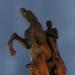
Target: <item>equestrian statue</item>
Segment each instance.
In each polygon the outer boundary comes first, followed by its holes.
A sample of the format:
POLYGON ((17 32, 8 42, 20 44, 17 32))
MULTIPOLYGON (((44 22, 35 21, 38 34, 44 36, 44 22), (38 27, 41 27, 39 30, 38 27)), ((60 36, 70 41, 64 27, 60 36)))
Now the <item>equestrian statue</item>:
POLYGON ((14 40, 16 40, 23 46, 31 52, 31 62, 26 65, 27 68, 29 65, 30 69, 30 75, 66 75, 66 67, 64 62, 59 52, 58 46, 57 45, 58 33, 56 28, 52 28, 52 23, 51 21, 47 21, 46 23, 48 28, 45 32, 45 30, 43 30, 42 26, 32 11, 29 10, 24 8, 21 8, 20 11, 24 19, 26 19, 29 23, 30 24, 28 29, 26 29, 24 34, 24 38, 20 37, 17 33, 13 33, 11 37, 8 42, 9 52, 12 56, 16 55, 16 51, 14 50, 13 45, 14 40))

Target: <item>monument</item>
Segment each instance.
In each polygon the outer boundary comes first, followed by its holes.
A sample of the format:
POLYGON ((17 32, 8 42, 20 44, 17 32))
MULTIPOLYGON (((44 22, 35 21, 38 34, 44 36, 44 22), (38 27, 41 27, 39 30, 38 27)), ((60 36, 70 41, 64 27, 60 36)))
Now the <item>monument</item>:
POLYGON ((21 8, 20 11, 22 15, 25 19, 27 19, 30 24, 29 28, 26 30, 25 31, 24 36, 25 34, 25 38, 20 37, 17 33, 13 33, 11 37, 8 42, 9 51, 12 56, 13 56, 17 53, 16 52, 13 47, 13 44, 14 40, 20 41, 18 42, 22 44, 20 45, 24 45, 23 46, 31 51, 32 58, 31 62, 26 65, 29 65, 30 67, 30 75, 66 75, 66 67, 64 62, 59 52, 59 50, 57 44, 57 40, 58 36, 57 29, 55 28, 50 27, 51 23, 50 21, 47 21, 47 25, 49 29, 49 31, 46 31, 42 29, 42 25, 41 25, 36 17, 33 12, 24 8, 21 8))

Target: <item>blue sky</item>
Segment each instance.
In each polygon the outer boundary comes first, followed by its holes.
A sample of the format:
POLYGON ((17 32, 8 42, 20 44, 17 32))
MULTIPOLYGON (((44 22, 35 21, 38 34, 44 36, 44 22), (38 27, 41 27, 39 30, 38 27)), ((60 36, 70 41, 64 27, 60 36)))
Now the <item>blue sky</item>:
POLYGON ((45 24, 47 20, 52 20, 53 24, 53 26, 57 28, 59 33, 59 38, 58 43, 60 51, 61 54, 67 67, 67 75, 75 75, 75 49, 74 51, 75 47, 75 17, 75 0, 0 0, 0 75, 29 75, 29 69, 25 69, 24 65, 30 61, 30 56, 29 51, 24 48, 16 41, 14 43, 14 48, 15 48, 17 52, 16 56, 12 57, 8 55, 8 48, 7 43, 12 33, 15 32, 19 34, 21 36, 23 36, 24 30, 28 27, 28 23, 25 21, 24 20, 19 11, 20 8, 23 7, 24 7, 33 11, 39 20, 39 21, 42 25, 42 26, 45 30, 46 28, 45 24))

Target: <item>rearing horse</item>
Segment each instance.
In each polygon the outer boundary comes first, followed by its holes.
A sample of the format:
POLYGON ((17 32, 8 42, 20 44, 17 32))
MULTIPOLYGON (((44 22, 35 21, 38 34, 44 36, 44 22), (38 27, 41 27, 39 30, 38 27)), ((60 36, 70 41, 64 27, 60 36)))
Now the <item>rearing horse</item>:
POLYGON ((20 9, 20 10, 24 18, 25 18, 29 21, 30 25, 30 27, 25 31, 25 35, 26 37, 24 39, 19 36, 15 33, 13 33, 8 43, 9 48, 9 52, 13 55, 15 51, 14 50, 12 46, 13 46, 13 42, 15 39, 21 43, 25 48, 30 49, 30 50, 32 53, 32 62, 33 64, 30 65, 30 75, 50 75, 48 71, 48 69, 46 64, 46 60, 44 60, 49 58, 51 54, 49 48, 47 44, 44 36, 45 34, 43 31, 41 26, 37 19, 32 12, 23 8, 20 9), (32 40, 33 37, 35 41, 36 39, 36 42, 38 50, 36 52, 35 49, 36 51, 34 44, 32 40), (37 67, 34 67, 34 63, 35 64, 37 67), (37 60, 34 58, 37 57, 37 60))
MULTIPOLYGON (((51 50, 48 45, 47 40, 46 42, 46 37, 45 33, 42 28, 41 25, 35 16, 31 11, 24 9, 26 8, 21 8, 20 10, 22 14, 22 16, 28 20, 30 24, 30 27, 25 31, 25 35, 26 37, 25 38, 21 38, 20 36, 15 33, 13 33, 8 43, 9 49, 9 53, 10 51, 11 55, 14 55, 15 51, 12 46, 13 46, 13 42, 15 39, 21 43, 25 48, 30 49, 30 50, 32 54, 32 64, 30 66, 30 75, 51 75, 49 72, 47 65, 46 60, 50 59, 52 55, 51 50)), ((63 73, 63 69, 66 67, 62 68, 60 68, 60 65, 63 64, 64 65, 62 62, 62 60, 60 64, 59 65, 56 61, 55 64, 57 63, 58 65, 57 69, 56 67, 56 72, 59 72, 57 73, 55 74, 57 75, 66 75, 66 73, 63 73), (60 69, 62 70, 59 70, 60 69)))

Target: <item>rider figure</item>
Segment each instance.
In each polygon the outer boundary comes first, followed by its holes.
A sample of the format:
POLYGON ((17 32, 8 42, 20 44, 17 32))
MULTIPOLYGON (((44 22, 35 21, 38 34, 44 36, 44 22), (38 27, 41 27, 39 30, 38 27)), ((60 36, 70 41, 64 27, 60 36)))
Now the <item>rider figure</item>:
POLYGON ((46 39, 49 46, 55 54, 56 56, 60 56, 59 52, 58 51, 57 41, 58 37, 58 32, 56 28, 52 28, 52 23, 49 19, 46 23, 47 27, 46 34, 46 39))
POLYGON ((49 71, 51 74, 52 75, 56 75, 55 71, 56 69, 56 65, 54 65, 55 57, 60 56, 59 51, 57 49, 57 42, 58 36, 58 32, 56 28, 52 28, 52 22, 48 20, 46 23, 47 26, 47 30, 45 31, 46 33, 46 39, 49 46, 52 52, 52 57, 46 61, 48 62, 46 63, 50 63, 51 62, 53 64, 52 69, 51 66, 49 67, 48 65, 48 68, 51 68, 51 70, 49 71))

